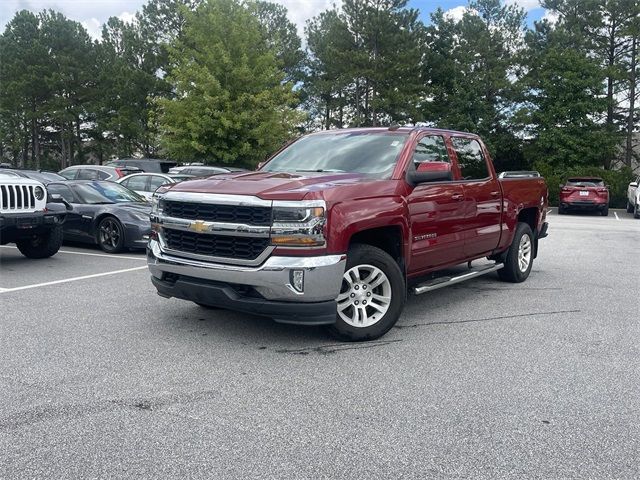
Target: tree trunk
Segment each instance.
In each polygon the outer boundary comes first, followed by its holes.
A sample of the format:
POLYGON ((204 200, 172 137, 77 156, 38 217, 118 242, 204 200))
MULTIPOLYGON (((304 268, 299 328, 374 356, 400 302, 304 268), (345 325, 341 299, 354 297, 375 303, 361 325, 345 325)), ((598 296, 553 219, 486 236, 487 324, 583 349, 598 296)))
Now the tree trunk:
POLYGON ((631 47, 630 56, 630 71, 629 110, 627 120, 626 145, 624 162, 626 166, 631 167, 633 154, 633 141, 634 119, 636 88, 636 73, 637 65, 638 43, 638 37, 634 36, 631 47))
POLYGON ((38 170, 40 169, 40 156, 39 149, 40 151, 39 140, 38 123, 36 118, 33 118, 32 121, 31 141, 32 145, 32 163, 34 163, 35 169, 38 170))
POLYGON ((60 137, 61 135, 61 164, 60 162, 61 169, 63 169, 67 167, 66 154, 67 156, 66 149, 66 145, 64 135, 64 128, 61 128, 60 137))
POLYGON ((78 155, 78 163, 82 164, 85 163, 84 160, 83 155, 82 142, 80 124, 81 121, 79 115, 76 115, 76 121, 75 125, 76 129, 76 136, 75 140, 77 145, 78 155))

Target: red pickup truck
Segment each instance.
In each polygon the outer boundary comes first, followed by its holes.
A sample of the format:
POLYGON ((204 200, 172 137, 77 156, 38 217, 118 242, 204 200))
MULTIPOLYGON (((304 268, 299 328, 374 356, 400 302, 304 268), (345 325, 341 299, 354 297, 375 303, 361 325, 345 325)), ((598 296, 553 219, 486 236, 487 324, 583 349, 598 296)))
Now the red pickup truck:
POLYGON ((340 339, 355 341, 373 339, 383 335, 397 322, 409 291, 420 294, 494 271, 505 281, 522 282, 528 277, 538 250, 538 240, 546 236, 547 187, 542 177, 498 179, 486 147, 477 135, 440 129, 395 127, 325 131, 304 136, 279 151, 255 172, 225 174, 161 187, 153 197, 152 232, 148 247, 148 263, 154 285, 161 296, 186 299, 203 306, 225 308, 271 317, 278 322, 327 326, 340 339))

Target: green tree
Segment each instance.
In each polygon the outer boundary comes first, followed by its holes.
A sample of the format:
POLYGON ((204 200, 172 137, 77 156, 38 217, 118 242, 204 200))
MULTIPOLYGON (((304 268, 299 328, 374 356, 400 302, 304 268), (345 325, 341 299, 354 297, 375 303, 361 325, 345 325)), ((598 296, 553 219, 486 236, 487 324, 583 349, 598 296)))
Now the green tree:
POLYGON ((204 3, 192 14, 188 15, 184 34, 171 50, 171 64, 168 79, 174 89, 175 98, 159 98, 162 145, 171 157, 182 160, 202 160, 213 163, 233 163, 238 165, 253 166, 275 150, 293 134, 293 126, 300 121, 301 114, 295 110, 296 99, 291 84, 283 82, 284 75, 280 69, 275 52, 265 43, 261 25, 245 6, 233 0, 211 0, 204 3))

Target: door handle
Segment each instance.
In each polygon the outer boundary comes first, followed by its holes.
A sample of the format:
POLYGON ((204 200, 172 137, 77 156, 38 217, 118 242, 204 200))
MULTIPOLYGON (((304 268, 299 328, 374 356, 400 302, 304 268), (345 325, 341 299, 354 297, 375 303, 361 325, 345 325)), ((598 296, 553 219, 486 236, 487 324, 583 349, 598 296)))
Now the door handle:
POLYGON ((496 197, 499 196, 500 192, 498 191, 492 191, 494 192, 490 192, 490 194, 492 197, 496 197))
POLYGON ((455 200, 459 200, 458 201, 463 199, 463 194, 452 194, 451 197, 451 199, 455 200))

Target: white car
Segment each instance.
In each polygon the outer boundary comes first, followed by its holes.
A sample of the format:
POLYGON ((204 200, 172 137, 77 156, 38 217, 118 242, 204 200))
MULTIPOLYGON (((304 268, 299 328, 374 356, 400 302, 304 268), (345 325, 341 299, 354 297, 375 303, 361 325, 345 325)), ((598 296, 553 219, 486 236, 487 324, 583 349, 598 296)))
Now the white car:
POLYGON ((640 218, 640 188, 638 188, 640 181, 640 175, 635 180, 629 184, 627 192, 627 212, 634 213, 634 218, 640 218))
POLYGON ((152 196, 156 189, 163 185, 179 182, 194 177, 190 175, 170 174, 148 173, 135 173, 117 180, 117 182, 144 197, 149 201, 151 200, 152 196))

